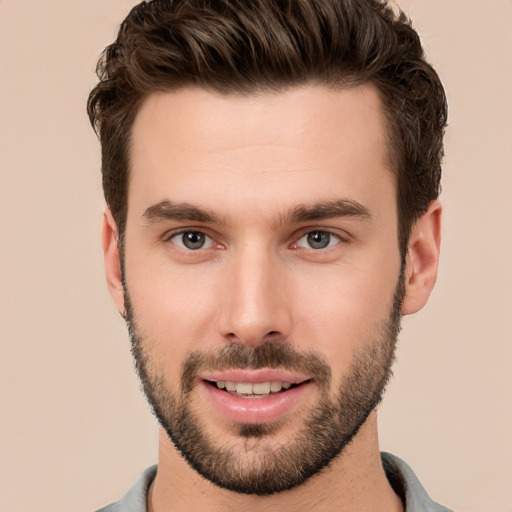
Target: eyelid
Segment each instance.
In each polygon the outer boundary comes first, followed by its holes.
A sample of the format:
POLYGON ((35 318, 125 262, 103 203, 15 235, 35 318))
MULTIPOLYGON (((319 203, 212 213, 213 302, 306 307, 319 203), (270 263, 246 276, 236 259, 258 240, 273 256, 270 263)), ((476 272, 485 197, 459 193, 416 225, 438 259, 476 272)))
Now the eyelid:
POLYGON ((292 244, 292 249, 302 249, 309 250, 315 252, 319 252, 326 251, 333 248, 341 243, 348 243, 351 238, 349 234, 344 231, 341 231, 338 229, 319 227, 311 227, 311 226, 302 229, 295 234, 294 238, 294 242, 292 244), (298 246, 298 242, 303 238, 308 235, 315 232, 320 233, 326 233, 338 240, 336 244, 328 246, 322 249, 315 249, 311 247, 306 247, 298 246))
POLYGON ((207 232, 209 231, 202 227, 181 227, 166 232, 162 238, 164 243, 170 243, 177 248, 182 251, 193 253, 194 252, 198 252, 210 249, 216 245, 220 247, 221 245, 215 241, 212 235, 207 232), (183 246, 173 241, 174 238, 178 237, 186 233, 200 233, 206 237, 205 246, 195 250, 183 246))
MULTIPOLYGON (((325 251, 332 248, 340 243, 348 243, 352 237, 345 231, 339 229, 322 227, 309 226, 299 229, 292 237, 293 241, 291 245, 291 249, 304 249, 316 252, 325 251), (327 233, 338 240, 338 243, 333 246, 329 246, 323 249, 316 249, 297 246, 298 241, 307 235, 315 232, 320 232, 327 233)), ((225 248, 225 244, 217 241, 215 236, 211 234, 209 229, 204 227, 186 226, 172 229, 164 233, 162 239, 164 243, 170 243, 179 249, 188 252, 198 252, 202 250, 206 250, 216 246, 218 248, 225 248), (207 240, 207 246, 196 250, 185 248, 173 242, 172 239, 182 234, 191 232, 195 232, 203 234, 207 240)))

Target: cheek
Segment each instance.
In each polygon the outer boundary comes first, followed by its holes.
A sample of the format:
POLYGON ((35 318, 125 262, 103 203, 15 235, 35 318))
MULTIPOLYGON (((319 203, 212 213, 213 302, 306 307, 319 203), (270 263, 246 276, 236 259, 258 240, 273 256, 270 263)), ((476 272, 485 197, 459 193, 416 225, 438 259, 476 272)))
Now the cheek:
POLYGON ((366 346, 383 336, 383 327, 388 322, 393 302, 399 271, 391 267, 387 272, 374 273, 370 272, 362 273, 349 272, 328 275, 321 279, 302 280, 296 285, 293 339, 304 349, 315 350, 325 357, 333 370, 333 375, 346 373, 356 351, 361 350, 366 346))
POLYGON ((205 350, 213 339, 213 328, 216 308, 215 293, 217 286, 215 275, 196 272, 191 265, 182 269, 161 265, 152 270, 146 265, 142 271, 140 266, 132 265, 133 272, 127 274, 127 281, 135 319, 139 331, 143 333, 146 346, 164 360, 176 366, 192 351, 198 349, 205 350))

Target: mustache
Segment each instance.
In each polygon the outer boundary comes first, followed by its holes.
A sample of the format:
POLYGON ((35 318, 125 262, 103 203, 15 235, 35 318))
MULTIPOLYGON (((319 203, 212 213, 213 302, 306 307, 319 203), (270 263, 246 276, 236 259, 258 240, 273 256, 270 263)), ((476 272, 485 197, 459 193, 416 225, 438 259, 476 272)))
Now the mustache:
POLYGON ((194 351, 189 354, 182 364, 182 371, 181 386, 184 393, 190 392, 199 373, 204 370, 212 370, 219 371, 233 369, 260 369, 264 368, 277 369, 285 369, 306 374, 319 386, 328 389, 332 374, 331 369, 325 358, 314 351, 299 352, 286 341, 268 341, 256 346, 249 346, 238 343, 232 343, 209 353, 194 351))

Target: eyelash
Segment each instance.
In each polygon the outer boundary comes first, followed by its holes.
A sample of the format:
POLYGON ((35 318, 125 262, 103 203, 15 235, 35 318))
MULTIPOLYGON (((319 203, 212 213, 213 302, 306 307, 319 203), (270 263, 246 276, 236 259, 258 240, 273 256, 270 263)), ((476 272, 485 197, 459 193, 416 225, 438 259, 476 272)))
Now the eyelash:
MULTIPOLYGON (((340 244, 348 241, 346 237, 327 229, 310 229, 306 231, 302 230, 299 236, 294 237, 295 241, 290 245, 291 249, 303 249, 314 252, 324 252, 340 244), (315 247, 302 247, 298 244, 301 240, 312 235, 319 235, 328 235, 328 245, 325 247, 313 248, 315 247), (332 244, 333 239, 336 241, 332 244)), ((218 248, 225 248, 222 244, 215 243, 214 238, 207 233, 202 228, 194 229, 189 228, 173 232, 172 232, 165 237, 164 242, 169 242, 174 245, 180 250, 189 253, 200 252, 198 251, 211 249, 214 244, 216 244, 218 248), (180 237, 182 237, 187 234, 204 236, 208 247, 204 247, 204 245, 195 249, 185 246, 183 242, 180 244, 172 241, 180 237)))
MULTIPOLYGON (((215 243, 212 237, 207 234, 204 230, 200 229, 185 229, 177 231, 171 233, 165 237, 164 241, 169 242, 177 247, 181 250, 187 252, 197 252, 203 249, 208 249, 211 247, 200 247, 196 249, 192 249, 187 247, 178 245, 176 242, 173 242, 173 239, 177 239, 181 236, 182 237, 187 234, 195 234, 204 236, 206 240, 211 242, 207 245, 212 245, 215 243)), ((219 248, 222 245, 217 244, 219 248)))
MULTIPOLYGON (((323 229, 315 229, 303 233, 292 246, 294 248, 303 248, 314 252, 318 252, 325 251, 345 241, 340 235, 329 230, 323 229), (328 245, 325 247, 321 247, 315 248, 310 246, 308 247, 300 247, 299 242, 303 239, 308 239, 312 235, 319 235, 328 235, 328 245), (335 243, 331 245, 332 240, 335 239, 335 243)), ((312 243, 309 239, 307 243, 312 243)))

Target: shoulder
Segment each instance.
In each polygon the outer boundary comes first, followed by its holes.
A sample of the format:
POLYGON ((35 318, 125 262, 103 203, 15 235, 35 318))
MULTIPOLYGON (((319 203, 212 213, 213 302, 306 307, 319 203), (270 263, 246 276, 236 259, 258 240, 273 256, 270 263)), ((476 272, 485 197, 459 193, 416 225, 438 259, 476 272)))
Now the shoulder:
POLYGON ((147 494, 150 486, 157 472, 157 464, 148 468, 142 473, 134 484, 120 500, 110 504, 96 511, 97 512, 146 512, 147 494))
POLYGON ((395 491, 402 499, 405 505, 405 512, 452 512, 451 510, 433 501, 428 494, 411 468, 401 459, 391 454, 383 452, 381 456, 382 463, 387 477, 391 485, 395 491))

